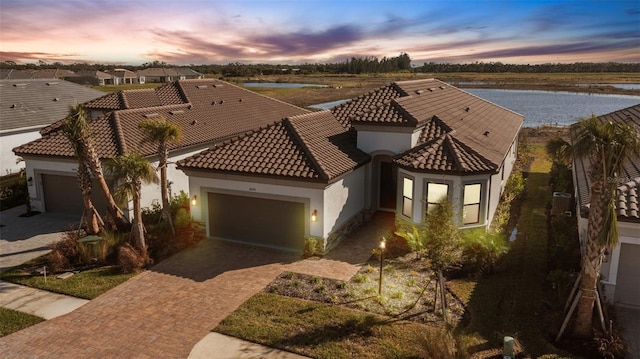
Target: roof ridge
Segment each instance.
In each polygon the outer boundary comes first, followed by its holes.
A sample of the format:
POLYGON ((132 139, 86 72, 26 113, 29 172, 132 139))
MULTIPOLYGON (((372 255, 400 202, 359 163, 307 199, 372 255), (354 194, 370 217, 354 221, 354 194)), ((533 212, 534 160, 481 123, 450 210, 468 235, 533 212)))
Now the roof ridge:
POLYGON ((112 111, 109 116, 109 121, 113 128, 116 138, 116 143, 120 151, 120 154, 124 154, 127 153, 128 146, 127 146, 124 134, 124 132, 120 123, 119 115, 116 111, 112 111))
MULTIPOLYGON (((329 178, 328 172, 322 164, 320 160, 319 162, 314 152, 307 144, 299 133, 291 118, 285 118, 282 122, 284 126, 292 137, 302 149, 303 153, 308 154, 307 158, 315 168, 314 168, 322 179, 328 180, 329 178)), ((297 117, 307 115, 305 114, 295 116, 291 117, 297 117)))
POLYGON ((455 130, 452 131, 446 134, 451 136, 452 140, 456 145, 461 147, 466 151, 472 154, 473 154, 483 161, 485 164, 489 164, 496 167, 496 168, 500 166, 499 165, 493 162, 466 144, 461 140, 454 136, 456 134, 455 130))
POLYGON ((121 100, 125 108, 126 109, 130 109, 129 104, 124 94, 125 92, 126 91, 122 90, 118 92, 118 96, 120 100, 121 100))
POLYGON ((183 88, 181 84, 182 81, 189 81, 187 80, 176 80, 165 85, 157 87, 153 90, 156 90, 156 95, 158 90, 170 87, 171 86, 175 87, 180 95, 183 102, 184 103, 191 103, 191 102, 183 88))
POLYGON ((452 136, 454 134, 448 132, 443 135, 446 137, 446 144, 452 152, 454 161, 457 166, 464 171, 470 169, 466 162, 462 160, 462 156, 457 146, 459 141, 452 136))

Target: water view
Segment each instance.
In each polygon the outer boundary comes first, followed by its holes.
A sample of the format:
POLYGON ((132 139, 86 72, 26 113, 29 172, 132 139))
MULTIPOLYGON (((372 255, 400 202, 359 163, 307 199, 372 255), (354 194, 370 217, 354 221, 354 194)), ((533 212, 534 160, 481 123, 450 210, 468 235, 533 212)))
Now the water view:
MULTIPOLYGON (((640 96, 590 94, 566 92, 488 89, 463 89, 477 96, 519 113, 525 116, 525 127, 535 127, 545 124, 562 125, 570 125, 582 117, 587 117, 592 114, 601 115, 639 104, 640 96)), ((329 109, 349 100, 339 100, 310 106, 316 109, 329 109)))

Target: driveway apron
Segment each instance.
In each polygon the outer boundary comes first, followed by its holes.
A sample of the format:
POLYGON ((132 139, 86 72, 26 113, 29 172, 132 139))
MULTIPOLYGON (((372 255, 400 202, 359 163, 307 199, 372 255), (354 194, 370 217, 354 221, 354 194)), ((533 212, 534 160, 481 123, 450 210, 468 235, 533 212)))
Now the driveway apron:
POLYGON ((346 248, 337 248, 334 254, 320 260, 299 260, 299 255, 256 247, 207 239, 192 249, 186 250, 166 260, 95 299, 73 312, 35 325, 0 339, 0 358, 186 358, 196 343, 205 336, 240 305, 263 288, 285 270, 301 271, 310 274, 348 280, 370 255, 372 247, 367 243, 363 244, 356 239, 365 237, 374 244, 379 231, 372 231, 366 226, 345 241, 346 248))

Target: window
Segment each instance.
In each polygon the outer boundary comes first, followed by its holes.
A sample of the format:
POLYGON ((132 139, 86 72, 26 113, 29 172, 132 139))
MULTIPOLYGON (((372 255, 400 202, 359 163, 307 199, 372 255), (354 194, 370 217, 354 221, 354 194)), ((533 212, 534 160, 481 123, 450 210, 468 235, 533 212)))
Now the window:
POLYGON ((432 212, 440 202, 444 199, 448 198, 448 184, 437 183, 433 183, 429 182, 427 185, 427 214, 432 212))
POLYGON ((404 177, 403 182, 403 189, 402 210, 402 214, 408 218, 412 218, 413 200, 413 179, 404 177))
POLYGON ((463 224, 475 224, 480 222, 480 208, 482 184, 468 184, 464 186, 463 214, 463 224))

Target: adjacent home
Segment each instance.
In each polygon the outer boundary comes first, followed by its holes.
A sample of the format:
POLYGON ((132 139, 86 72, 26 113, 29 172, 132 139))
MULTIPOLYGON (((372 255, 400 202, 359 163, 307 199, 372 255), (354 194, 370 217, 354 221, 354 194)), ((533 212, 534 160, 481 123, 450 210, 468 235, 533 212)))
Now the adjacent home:
MULTIPOLYGON (((137 125, 142 119, 163 117, 183 127, 184 141, 171 147, 169 175, 172 192, 186 191, 192 199, 191 216, 205 223, 208 236, 229 240, 298 251, 302 250, 306 238, 316 236, 328 251, 374 212, 379 210, 395 212, 398 224, 420 223, 439 200, 450 199, 457 209, 455 221, 462 227, 486 227, 491 223, 502 191, 516 158, 518 132, 523 124, 523 116, 434 79, 394 82, 329 110, 313 112, 284 103, 218 80, 185 80, 173 82, 154 89, 124 91, 110 94, 86 103, 92 118, 91 127, 100 156, 105 159, 137 148, 156 165, 156 146, 144 141, 137 125)), ((26 159, 28 175, 34 178, 35 185, 29 189, 33 206, 42 211, 82 212, 82 205, 75 184, 75 161, 71 146, 61 133, 58 123, 43 129, 41 138, 16 148, 14 152, 26 159)), ((161 200, 158 185, 148 185, 143 192, 144 207, 161 200)))
POLYGON ((439 201, 445 198, 453 202, 459 227, 487 227, 492 220, 502 191, 516 158, 518 132, 523 124, 523 116, 472 95, 435 79, 396 82, 328 110, 289 117, 181 160, 177 166, 189 176, 190 194, 195 198, 192 215, 206 224, 208 236, 274 247, 301 250, 306 236, 319 238, 327 251, 333 248, 344 236, 378 210, 395 212, 398 224, 419 223, 439 201))
POLYGON ((17 157, 12 153, 12 149, 17 146, 39 138, 39 131, 44 127, 65 117, 69 110, 69 106, 88 101, 103 96, 104 92, 99 91, 62 80, 54 79, 15 79, 11 80, 0 80, 0 117, 1 175, 18 171, 25 167, 24 163, 16 163, 17 157))
MULTIPOLYGON (((634 156, 625 163, 624 172, 619 175, 620 180, 616 199, 619 242, 614 248, 609 249, 601 267, 601 277, 606 299, 611 303, 636 306, 640 306, 640 194, 640 157, 634 156)), ((590 163, 588 158, 574 158, 573 170, 575 193, 578 217, 578 229, 581 245, 586 240, 588 221, 588 212, 590 197, 590 180, 588 174, 590 163)), ((620 122, 635 126, 636 131, 640 131, 640 104, 597 117, 602 121, 620 122)))
POLYGON ((82 70, 66 76, 65 80, 83 85, 87 85, 100 86, 110 85, 114 84, 114 80, 112 75, 108 73, 102 71, 96 70, 82 70))
POLYGON ((180 68, 148 68, 137 71, 137 75, 142 83, 166 83, 178 80, 199 79, 203 79, 204 75, 191 69, 178 67, 180 68))
MULTIPOLYGON (((85 103, 91 118, 91 129, 96 149, 101 159, 108 159, 135 149, 139 151, 157 165, 156 144, 145 142, 137 124, 144 119, 163 117, 179 125, 182 129, 184 140, 170 147, 170 166, 168 170, 172 193, 177 194, 182 190, 189 192, 189 180, 183 172, 175 169, 175 162, 229 139, 266 126, 287 117, 305 113, 310 111, 216 80, 185 80, 170 83, 153 89, 128 90, 107 94, 85 103)), ((16 147, 13 152, 25 159, 27 176, 33 179, 33 186, 28 187, 32 205, 36 211, 61 212, 81 215, 83 206, 79 190, 76 184, 76 172, 77 164, 73 148, 60 129, 60 121, 42 129, 40 138, 16 147)), ((159 185, 152 184, 145 187, 143 193, 143 206, 150 206, 161 201, 159 185)), ((97 209, 106 208, 102 194, 94 187, 93 194, 97 209)), ((65 118, 66 112, 58 114, 57 121, 65 118)))

